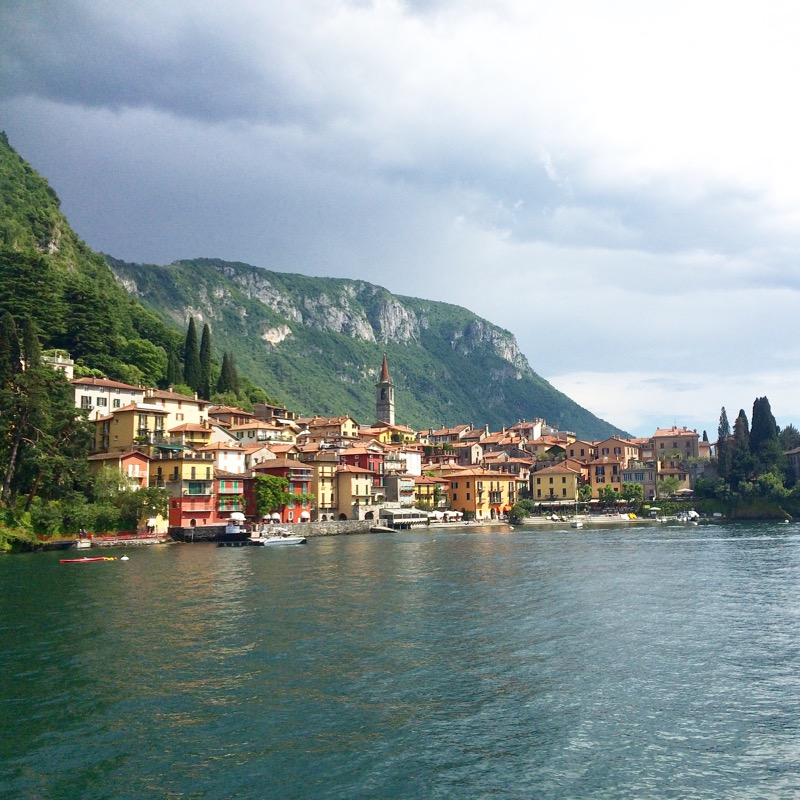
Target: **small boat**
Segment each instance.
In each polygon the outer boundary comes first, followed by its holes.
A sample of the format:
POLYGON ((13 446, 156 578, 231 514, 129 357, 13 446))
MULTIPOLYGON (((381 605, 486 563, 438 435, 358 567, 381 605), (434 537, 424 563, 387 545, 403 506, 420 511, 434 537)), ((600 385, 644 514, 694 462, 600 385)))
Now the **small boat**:
POLYGON ((259 538, 250 539, 249 544, 253 546, 266 546, 303 544, 307 542, 307 537, 289 534, 276 535, 259 538))
POLYGON ((76 549, 86 549, 90 548, 92 544, 90 539, 78 539, 75 544, 76 549))
POLYGON ((584 524, 582 520, 576 519, 574 519, 570 521, 570 526, 573 528, 582 528, 584 524))
POLYGON ((89 563, 96 562, 115 561, 118 559, 115 557, 82 557, 84 558, 64 559, 60 559, 60 563, 89 563))

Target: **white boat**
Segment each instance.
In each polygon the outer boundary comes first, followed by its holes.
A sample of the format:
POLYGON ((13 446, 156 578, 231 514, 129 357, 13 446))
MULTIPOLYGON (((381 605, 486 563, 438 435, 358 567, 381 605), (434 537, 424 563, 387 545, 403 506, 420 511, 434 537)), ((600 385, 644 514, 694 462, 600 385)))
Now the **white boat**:
POLYGON ((87 549, 91 547, 91 540, 87 538, 81 538, 76 541, 75 547, 78 549, 87 549))
POLYGON ((582 520, 576 519, 574 519, 570 521, 570 526, 573 528, 582 528, 584 524, 582 520))
POLYGON ((288 534, 270 536, 250 539, 249 543, 254 546, 269 546, 292 545, 303 544, 307 542, 307 537, 288 534))

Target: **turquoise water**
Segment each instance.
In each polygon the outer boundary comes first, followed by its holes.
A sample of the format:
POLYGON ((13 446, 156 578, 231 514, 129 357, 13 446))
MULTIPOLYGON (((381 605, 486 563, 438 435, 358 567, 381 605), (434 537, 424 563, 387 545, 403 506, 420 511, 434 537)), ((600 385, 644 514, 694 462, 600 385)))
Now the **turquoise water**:
POLYGON ((200 544, 131 549, 128 561, 62 566, 57 553, 0 557, 0 721, 0 797, 7 798, 790 798, 800 794, 800 525, 763 525, 668 527, 408 533, 316 539, 301 547, 229 549, 200 544))

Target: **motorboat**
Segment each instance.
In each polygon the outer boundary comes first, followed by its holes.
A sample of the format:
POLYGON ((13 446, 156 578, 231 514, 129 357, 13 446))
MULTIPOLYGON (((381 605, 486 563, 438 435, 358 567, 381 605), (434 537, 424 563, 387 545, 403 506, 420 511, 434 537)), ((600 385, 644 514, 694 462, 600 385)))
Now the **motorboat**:
POLYGON ((577 519, 572 519, 570 522, 570 526, 573 528, 582 528, 584 524, 583 520, 577 519))
POLYGON ((307 537, 290 533, 287 529, 276 530, 265 536, 249 538, 248 544, 255 546, 267 546, 303 544, 307 542, 307 537))

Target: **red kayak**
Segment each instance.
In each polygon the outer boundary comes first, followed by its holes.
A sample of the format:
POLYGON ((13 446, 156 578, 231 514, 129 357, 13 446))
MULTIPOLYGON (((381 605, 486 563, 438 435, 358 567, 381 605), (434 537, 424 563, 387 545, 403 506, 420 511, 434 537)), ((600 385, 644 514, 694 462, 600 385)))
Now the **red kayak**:
POLYGON ((85 558, 65 559, 60 559, 60 563, 87 563, 94 562, 113 561, 118 559, 115 557, 83 557, 85 558))

